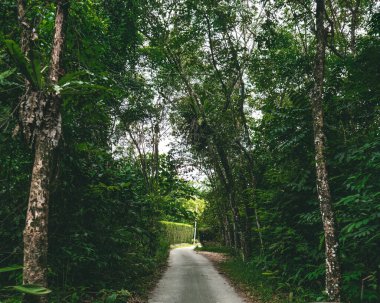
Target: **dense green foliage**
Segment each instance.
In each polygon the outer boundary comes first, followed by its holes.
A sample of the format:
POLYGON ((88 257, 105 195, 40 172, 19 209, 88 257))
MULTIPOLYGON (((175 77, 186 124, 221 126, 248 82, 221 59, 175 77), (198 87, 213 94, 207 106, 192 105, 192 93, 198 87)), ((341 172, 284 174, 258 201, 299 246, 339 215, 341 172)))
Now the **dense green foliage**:
MULTIPOLYGON (((97 0, 71 1, 60 81, 54 89, 46 86, 54 20, 55 2, 40 0, 27 1, 27 17, 39 35, 32 43, 34 60, 27 61, 18 50, 20 39, 16 1, 2 0, 0 7, 0 267, 23 263, 22 232, 24 227, 34 152, 25 142, 19 128, 19 100, 25 89, 24 77, 37 87, 51 89, 62 94, 63 135, 54 161, 49 212, 49 280, 53 302, 72 302, 125 300, 135 294, 142 294, 155 271, 166 260, 169 243, 192 241, 194 220, 198 220, 206 240, 219 241, 238 257, 226 265, 227 271, 254 286, 271 283, 273 290, 299 301, 323 300, 325 267, 324 238, 317 196, 310 96, 314 80, 312 69, 315 52, 313 1, 297 1, 97 0), (205 181, 201 187, 183 179, 185 172, 195 168, 196 179, 205 181), (162 238, 162 220, 183 224, 163 223, 168 237, 162 238), (181 240, 172 238, 180 227, 181 240)), ((380 297, 380 77, 380 12, 375 1, 327 1, 328 22, 324 104, 327 164, 339 239, 339 252, 343 277, 342 290, 344 302, 378 302, 380 297)), ((0 286, 21 284, 22 276, 17 271, 0 274, 0 286)), ((12 292, 0 292, 0 300, 11 300, 12 292)))

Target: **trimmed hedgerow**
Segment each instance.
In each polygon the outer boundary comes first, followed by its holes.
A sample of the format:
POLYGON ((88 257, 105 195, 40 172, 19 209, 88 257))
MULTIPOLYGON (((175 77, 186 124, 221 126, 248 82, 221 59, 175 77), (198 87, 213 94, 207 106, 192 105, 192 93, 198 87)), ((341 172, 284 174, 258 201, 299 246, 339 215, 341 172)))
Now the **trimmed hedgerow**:
POLYGON ((164 236, 169 243, 171 244, 186 243, 190 243, 192 240, 194 231, 194 227, 191 225, 187 224, 179 223, 164 221, 160 221, 163 230, 164 236))

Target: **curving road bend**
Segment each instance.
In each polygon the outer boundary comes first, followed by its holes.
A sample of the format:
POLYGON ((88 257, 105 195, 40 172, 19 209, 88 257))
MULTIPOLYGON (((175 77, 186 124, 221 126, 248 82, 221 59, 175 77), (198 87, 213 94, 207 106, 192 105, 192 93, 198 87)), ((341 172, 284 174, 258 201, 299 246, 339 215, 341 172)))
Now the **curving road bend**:
POLYGON ((205 257, 195 252, 192 247, 181 248, 173 249, 170 254, 168 268, 152 293, 148 302, 151 303, 243 303, 245 302, 235 291, 229 284, 224 277, 220 275, 209 260, 205 257))

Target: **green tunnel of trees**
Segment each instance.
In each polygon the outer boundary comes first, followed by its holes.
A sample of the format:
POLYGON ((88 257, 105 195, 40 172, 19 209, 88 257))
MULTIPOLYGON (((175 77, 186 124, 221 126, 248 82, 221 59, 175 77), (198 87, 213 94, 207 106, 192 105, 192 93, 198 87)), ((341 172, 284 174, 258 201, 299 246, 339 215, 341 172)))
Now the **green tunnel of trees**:
MULTIPOLYGON (((51 289, 50 302, 123 302, 144 294, 157 269, 167 260, 169 244, 163 235, 161 220, 183 224, 191 240, 195 220, 207 239, 227 247, 249 267, 267 275, 267 283, 274 285, 280 297, 297 302, 323 301, 338 302, 380 302, 380 15, 378 2, 373 0, 349 0, 345 1, 251 0, 86 0, 80 1, 2 0, 0 4, 0 270, 0 302, 14 303, 22 300, 21 292, 5 286, 37 284, 51 289)), ((46 296, 27 295, 29 302, 45 302, 46 296)))

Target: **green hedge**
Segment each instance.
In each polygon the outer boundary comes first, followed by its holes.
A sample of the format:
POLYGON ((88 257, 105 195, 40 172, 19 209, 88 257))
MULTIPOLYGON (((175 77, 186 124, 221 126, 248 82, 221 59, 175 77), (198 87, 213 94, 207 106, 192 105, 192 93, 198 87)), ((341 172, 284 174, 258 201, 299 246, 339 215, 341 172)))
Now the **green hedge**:
POLYGON ((194 228, 192 225, 187 224, 170 222, 166 221, 160 221, 161 225, 162 225, 163 235, 166 240, 171 244, 187 243, 191 243, 193 238, 194 228))

